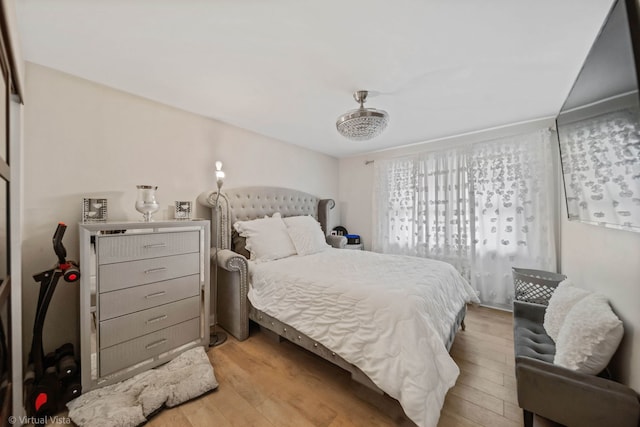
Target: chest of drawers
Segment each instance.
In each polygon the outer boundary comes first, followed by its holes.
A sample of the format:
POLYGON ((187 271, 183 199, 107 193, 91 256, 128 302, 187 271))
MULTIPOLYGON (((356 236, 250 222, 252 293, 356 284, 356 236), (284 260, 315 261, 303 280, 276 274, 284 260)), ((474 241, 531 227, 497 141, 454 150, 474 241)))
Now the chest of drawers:
POLYGON ((209 345, 209 250, 210 244, 209 221, 172 221, 168 222, 80 224, 81 278, 80 303, 80 330, 82 385, 84 391, 123 380, 145 370, 166 362, 183 351, 198 345, 209 345))

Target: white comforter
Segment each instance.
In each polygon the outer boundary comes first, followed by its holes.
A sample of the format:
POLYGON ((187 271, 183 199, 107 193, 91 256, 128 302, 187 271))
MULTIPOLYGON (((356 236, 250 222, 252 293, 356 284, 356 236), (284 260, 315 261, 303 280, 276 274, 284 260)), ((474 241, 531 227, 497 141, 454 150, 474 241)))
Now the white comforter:
POLYGON ((362 370, 378 387, 399 401, 408 417, 421 427, 436 427, 447 390, 455 384, 459 370, 447 351, 445 344, 457 314, 466 302, 479 302, 473 290, 451 265, 442 262, 420 258, 341 249, 329 249, 320 253, 304 256, 298 256, 262 263, 250 263, 250 282, 249 299, 254 307, 292 326, 319 342, 362 370))

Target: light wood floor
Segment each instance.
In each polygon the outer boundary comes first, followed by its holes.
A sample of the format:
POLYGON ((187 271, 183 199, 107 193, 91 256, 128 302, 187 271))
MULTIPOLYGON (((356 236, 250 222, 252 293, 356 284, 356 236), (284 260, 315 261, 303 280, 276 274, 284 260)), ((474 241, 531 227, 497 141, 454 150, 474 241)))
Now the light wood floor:
MULTIPOLYGON (((414 426, 403 414, 399 404, 391 398, 380 396, 353 382, 348 373, 286 341, 278 342, 256 329, 248 340, 240 343, 231 337, 221 346, 209 349, 208 354, 220 385, 217 390, 172 409, 164 409, 145 425, 152 427, 245 426, 285 427, 414 426)), ((506 426, 523 426, 522 413, 517 404, 515 381, 511 313, 481 307, 469 307, 466 322, 466 330, 457 334, 451 353, 461 372, 456 384, 447 394, 438 427, 506 426)), ((534 427, 558 427, 553 423, 535 416, 534 427)), ((67 424, 66 412, 58 415, 62 423, 47 423, 51 425, 67 424)))
MULTIPOLYGON (((391 398, 378 396, 355 384, 346 372, 286 341, 278 343, 257 329, 247 341, 239 342, 231 338, 221 346, 209 349, 208 354, 220 385, 216 391, 175 408, 165 410, 151 419, 147 425, 155 427, 172 426, 253 426, 286 427, 396 426, 413 425, 403 417, 398 403, 391 398)), ((523 425, 522 413, 517 404, 515 381, 511 314, 482 307, 469 307, 465 330, 457 334, 451 353, 461 372, 456 384, 447 395, 438 427, 471 426, 512 427, 523 425)), ((537 426, 548 425, 537 420, 537 426)))

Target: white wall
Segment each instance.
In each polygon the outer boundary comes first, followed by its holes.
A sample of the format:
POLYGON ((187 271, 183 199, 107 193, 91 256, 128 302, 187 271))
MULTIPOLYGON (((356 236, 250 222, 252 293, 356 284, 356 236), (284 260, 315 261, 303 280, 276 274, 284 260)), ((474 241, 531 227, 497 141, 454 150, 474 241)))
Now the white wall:
MULTIPOLYGON (((215 188, 214 161, 222 160, 227 177, 224 186, 267 185, 294 188, 320 196, 338 199, 338 161, 334 158, 275 140, 93 83, 27 62, 24 137, 24 175, 23 312, 25 351, 29 349, 38 288, 31 275, 49 268, 57 261, 50 242, 56 225, 61 220, 69 225, 64 241, 70 259, 78 260, 77 225, 81 218, 81 204, 83 196, 107 197, 109 220, 137 220, 142 217, 134 208, 137 184, 159 185, 157 197, 163 207, 153 218, 172 219, 174 200, 195 200, 199 193, 215 188)), ((45 350, 50 351, 67 341, 76 342, 78 331, 78 285, 61 282, 52 301, 45 328, 45 350)), ((196 207, 195 215, 207 218, 208 210, 196 207)))
POLYGON ((560 267, 561 272, 571 278, 576 285, 599 292, 607 296, 614 310, 624 323, 625 333, 622 343, 614 358, 612 365, 614 375, 640 393, 640 233, 613 229, 567 220, 566 205, 562 204, 560 267))

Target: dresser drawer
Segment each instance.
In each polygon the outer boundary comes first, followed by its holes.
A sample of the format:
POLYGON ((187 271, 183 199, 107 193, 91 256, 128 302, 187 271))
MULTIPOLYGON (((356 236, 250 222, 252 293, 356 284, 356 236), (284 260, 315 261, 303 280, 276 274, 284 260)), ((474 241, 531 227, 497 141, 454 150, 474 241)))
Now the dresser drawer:
POLYGON ((143 361, 199 338, 200 334, 199 325, 201 319, 193 319, 143 336, 105 349, 100 351, 100 375, 105 376, 143 361))
POLYGON ((172 302, 194 296, 199 296, 200 289, 200 284, 199 275, 192 275, 170 280, 99 294, 99 316, 101 321, 143 310, 172 302))
POLYGON ((188 254, 111 264, 103 265, 99 265, 99 293, 112 291, 133 286, 151 283, 199 273, 200 271, 200 257, 197 252, 188 254))
POLYGON ((100 323, 100 348, 103 349, 122 342, 130 340, 191 319, 200 317, 200 300, 199 295, 182 300, 111 319, 100 323))
POLYGON ((198 231, 190 231, 186 232, 171 232, 163 233, 111 236, 103 236, 98 239, 97 254, 98 264, 107 264, 135 260, 161 257, 188 253, 199 252, 200 248, 200 236, 198 231))

